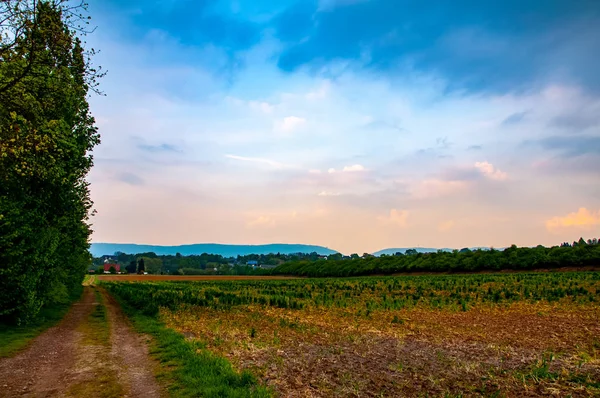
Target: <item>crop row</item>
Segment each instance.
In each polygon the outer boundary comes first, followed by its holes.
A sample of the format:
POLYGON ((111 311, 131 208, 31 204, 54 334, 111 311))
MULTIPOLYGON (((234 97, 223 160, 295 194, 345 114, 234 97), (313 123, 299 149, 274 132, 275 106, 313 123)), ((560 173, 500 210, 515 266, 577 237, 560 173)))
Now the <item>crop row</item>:
POLYGON ((334 279, 316 279, 174 282, 103 282, 108 289, 137 308, 149 314, 156 313, 159 307, 175 309, 183 305, 193 305, 224 309, 239 305, 260 305, 294 309, 301 309, 307 307, 330 307, 366 309, 370 311, 409 308, 420 306, 434 308, 467 309, 477 305, 497 305, 518 302, 548 302, 565 301, 577 303, 597 303, 600 290, 600 272, 583 273, 568 273, 440 276, 378 277, 334 279))

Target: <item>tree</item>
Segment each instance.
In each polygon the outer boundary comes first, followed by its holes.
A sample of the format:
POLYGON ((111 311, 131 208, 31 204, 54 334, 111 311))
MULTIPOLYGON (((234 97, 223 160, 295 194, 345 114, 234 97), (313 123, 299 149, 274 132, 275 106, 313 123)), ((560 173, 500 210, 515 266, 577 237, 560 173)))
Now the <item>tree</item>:
POLYGON ((96 71, 89 66, 89 59, 77 34, 82 33, 72 23, 78 7, 72 7, 64 0, 41 1, 5 0, 0 3, 0 132, 0 318, 17 323, 24 323, 34 318, 44 305, 68 300, 70 292, 78 288, 91 261, 88 242, 91 231, 88 223, 92 208, 86 176, 93 164, 90 152, 100 141, 87 101, 88 91, 96 86, 96 71))
POLYGON ((135 260, 132 260, 126 267, 126 271, 130 274, 135 274, 137 269, 137 265, 135 260))
POLYGON ((143 274, 145 271, 145 265, 144 258, 140 258, 138 262, 138 274, 143 274))
POLYGON ((109 269, 109 273, 112 274, 116 274, 117 272, 115 267, 113 266, 112 265, 109 269))

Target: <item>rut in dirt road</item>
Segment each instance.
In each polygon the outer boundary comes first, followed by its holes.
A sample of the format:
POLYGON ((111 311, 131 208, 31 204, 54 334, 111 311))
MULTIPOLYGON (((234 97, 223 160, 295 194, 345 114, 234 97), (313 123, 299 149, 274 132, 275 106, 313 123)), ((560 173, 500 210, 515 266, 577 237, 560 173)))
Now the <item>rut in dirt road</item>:
POLYGON ((116 302, 104 292, 100 292, 92 287, 85 287, 82 299, 71 307, 69 312, 59 325, 51 328, 36 338, 28 349, 11 358, 0 359, 0 397, 62 397, 66 396, 79 397, 159 397, 163 394, 153 375, 154 362, 147 356, 148 349, 142 337, 133 331, 116 302))

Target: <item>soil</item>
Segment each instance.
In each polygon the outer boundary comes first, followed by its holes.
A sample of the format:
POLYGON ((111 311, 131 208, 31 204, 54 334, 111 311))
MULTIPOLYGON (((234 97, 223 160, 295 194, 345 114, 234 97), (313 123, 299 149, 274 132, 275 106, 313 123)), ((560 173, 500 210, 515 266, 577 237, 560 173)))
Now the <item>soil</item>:
POLYGON ((36 338, 28 348, 13 357, 0 359, 0 397, 59 397, 72 396, 105 397, 119 396, 136 397, 157 397, 163 394, 153 375, 153 370, 156 365, 148 356, 148 349, 143 337, 134 332, 123 315, 118 305, 103 292, 104 304, 98 301, 93 287, 86 286, 81 300, 73 305, 66 317, 56 326, 49 329, 36 338), (94 321, 93 314, 99 305, 105 305, 108 324, 100 327, 94 321), (102 334, 102 328, 106 329, 106 333, 102 334), (111 338, 107 340, 109 329, 111 338))
POLYGON ((438 311, 422 309, 394 311, 401 322, 390 323, 391 313, 381 311, 372 313, 369 318, 342 315, 344 310, 310 309, 296 310, 251 306, 225 311, 199 307, 191 307, 173 312, 166 309, 161 310, 161 316, 168 326, 182 333, 190 340, 200 340, 211 350, 229 359, 237 369, 250 371, 282 397, 332 397, 493 396, 519 397, 552 395, 557 396, 588 397, 598 396, 598 389, 595 385, 600 378, 599 340, 600 330, 600 312, 596 306, 586 306, 517 303, 507 308, 482 308, 464 312, 438 311))

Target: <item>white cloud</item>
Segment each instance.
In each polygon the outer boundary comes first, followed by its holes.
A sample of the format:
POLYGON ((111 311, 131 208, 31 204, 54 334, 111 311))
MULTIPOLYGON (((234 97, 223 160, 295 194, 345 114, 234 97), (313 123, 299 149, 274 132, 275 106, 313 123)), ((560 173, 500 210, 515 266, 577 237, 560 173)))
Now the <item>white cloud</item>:
POLYGON ((310 92, 305 95, 305 98, 310 101, 313 101, 325 98, 328 94, 330 90, 331 84, 330 82, 326 80, 318 89, 310 92))
POLYGON ((251 100, 248 104, 251 109, 257 111, 267 114, 269 114, 273 112, 274 108, 274 106, 266 102, 252 101, 251 100))
MULTIPOLYGON (((366 171, 365 167, 359 164, 355 164, 355 165, 348 166, 344 166, 341 172, 351 172, 366 171)), ((328 173, 332 174, 337 172, 339 171, 334 168, 328 168, 328 173)))
POLYGON ((338 196, 341 194, 338 192, 332 192, 326 191, 322 191, 317 195, 320 196, 324 197, 327 196, 338 196))
POLYGON ((321 170, 315 169, 310 169, 308 172, 311 174, 321 174, 321 170))
POLYGON ((291 166, 270 159, 254 157, 247 157, 235 155, 228 154, 224 156, 227 158, 245 162, 250 162, 264 164, 271 166, 275 168, 290 168, 291 166))
POLYGON ((364 166, 363 166, 359 164, 354 164, 356 165, 349 166, 345 166, 343 169, 344 172, 348 172, 363 171, 365 170, 364 166))
POLYGON ((289 116, 284 118, 279 122, 277 126, 281 131, 286 132, 291 132, 301 127, 306 123, 306 119, 300 117, 294 116, 289 116))
POLYGON ((508 174, 494 167, 491 163, 485 161, 483 162, 476 162, 474 166, 486 177, 490 179, 501 181, 508 179, 508 174))

